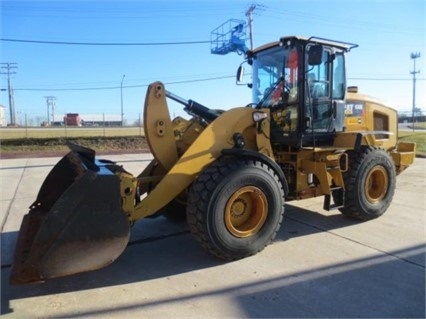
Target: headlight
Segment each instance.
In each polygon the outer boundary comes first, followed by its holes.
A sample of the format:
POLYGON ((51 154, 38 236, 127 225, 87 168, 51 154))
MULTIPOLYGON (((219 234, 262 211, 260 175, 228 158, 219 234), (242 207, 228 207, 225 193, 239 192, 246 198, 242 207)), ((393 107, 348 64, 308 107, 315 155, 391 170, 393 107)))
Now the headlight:
POLYGON ((256 111, 257 112, 253 112, 252 117, 253 115, 253 121, 257 123, 258 122, 262 121, 264 119, 268 117, 267 113, 256 111))

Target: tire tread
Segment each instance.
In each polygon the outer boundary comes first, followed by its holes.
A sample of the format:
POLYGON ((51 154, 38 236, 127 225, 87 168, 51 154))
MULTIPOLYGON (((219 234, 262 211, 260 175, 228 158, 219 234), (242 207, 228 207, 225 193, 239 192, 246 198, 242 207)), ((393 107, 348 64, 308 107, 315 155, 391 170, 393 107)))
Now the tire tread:
POLYGON ((233 171, 245 166, 256 166, 266 171, 279 183, 281 195, 284 199, 284 190, 276 173, 268 166, 261 162, 250 159, 236 159, 232 157, 223 157, 205 169, 193 184, 190 189, 187 205, 187 220, 190 231, 206 251, 219 258, 229 261, 235 260, 255 254, 271 243, 274 239, 282 223, 284 208, 282 208, 282 213, 273 235, 267 243, 256 252, 242 256, 236 256, 225 252, 219 249, 210 241, 207 232, 207 221, 203 218, 204 210, 204 205, 210 194, 216 187, 223 177, 233 171))

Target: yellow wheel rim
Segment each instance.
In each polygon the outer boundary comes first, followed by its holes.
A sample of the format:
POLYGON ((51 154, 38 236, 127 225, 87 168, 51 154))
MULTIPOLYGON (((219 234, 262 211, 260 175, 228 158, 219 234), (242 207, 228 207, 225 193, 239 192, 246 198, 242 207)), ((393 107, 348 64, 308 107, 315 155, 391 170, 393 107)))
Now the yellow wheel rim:
POLYGON ((387 191, 389 182, 388 175, 385 168, 382 166, 376 166, 371 170, 367 176, 365 184, 365 190, 366 196, 368 201, 373 204, 378 202, 382 200, 385 196, 387 191))
POLYGON ((257 233, 265 223, 267 215, 268 207, 266 196, 259 188, 252 186, 247 186, 240 189, 231 196, 226 205, 225 210, 225 223, 229 232, 235 236, 241 238, 249 237, 257 233))

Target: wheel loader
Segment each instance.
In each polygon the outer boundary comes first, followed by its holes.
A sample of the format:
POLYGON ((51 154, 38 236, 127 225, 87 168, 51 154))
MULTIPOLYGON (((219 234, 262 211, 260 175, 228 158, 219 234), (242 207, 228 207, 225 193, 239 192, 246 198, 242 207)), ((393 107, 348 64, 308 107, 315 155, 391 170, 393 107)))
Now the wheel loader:
POLYGON ((288 36, 245 53, 245 60, 237 71, 237 84, 248 84, 254 98, 251 104, 225 111, 209 108, 192 100, 187 100, 167 90, 160 81, 148 86, 144 107, 144 133, 154 160, 136 177, 112 161, 99 159, 93 150, 69 142, 70 152, 61 159, 47 176, 21 225, 10 279, 13 285, 41 282, 54 278, 97 269, 112 263, 126 249, 132 225, 139 220, 164 214, 170 217, 186 216, 190 231, 208 252, 225 260, 235 260, 256 254, 273 241, 282 223, 285 201, 323 196, 325 210, 337 209, 347 217, 362 220, 371 220, 383 214, 391 203, 394 194, 396 176, 414 162, 415 143, 397 143, 397 112, 379 100, 357 93, 357 87, 346 88, 345 54, 358 45, 314 37, 288 36), (191 117, 171 119, 166 99, 180 103, 191 117), (244 63, 251 67, 251 83, 244 83, 244 63))

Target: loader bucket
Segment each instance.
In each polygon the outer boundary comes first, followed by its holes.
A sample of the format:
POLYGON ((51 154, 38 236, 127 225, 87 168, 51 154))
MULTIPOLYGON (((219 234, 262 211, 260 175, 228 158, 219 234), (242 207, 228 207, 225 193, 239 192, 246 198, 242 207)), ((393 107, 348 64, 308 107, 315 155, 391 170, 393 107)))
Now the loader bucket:
POLYGON ((48 175, 41 187, 36 200, 30 207, 29 213, 24 216, 19 233, 10 280, 11 284, 21 284, 46 281, 44 280, 97 269, 112 263, 123 251, 127 245, 130 233, 129 221, 121 207, 119 179, 108 167, 115 165, 111 161, 95 161, 95 151, 75 145, 70 145, 71 151, 60 160, 48 175))

